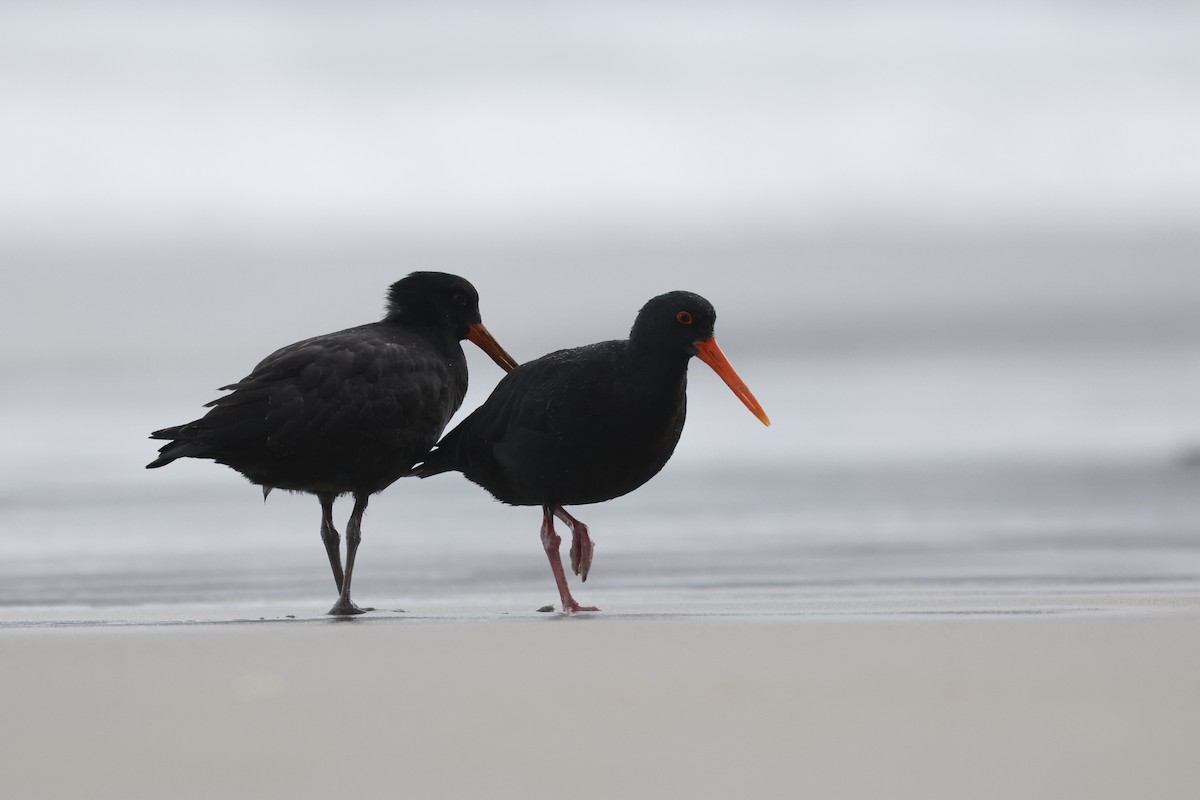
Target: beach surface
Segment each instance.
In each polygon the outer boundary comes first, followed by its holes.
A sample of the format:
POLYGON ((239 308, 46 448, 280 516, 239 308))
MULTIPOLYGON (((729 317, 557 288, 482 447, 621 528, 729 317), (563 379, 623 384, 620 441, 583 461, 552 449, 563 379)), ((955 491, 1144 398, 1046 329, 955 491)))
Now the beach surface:
POLYGON ((791 602, 765 597, 627 609, 619 599, 602 614, 574 616, 463 607, 380 612, 347 622, 265 606, 252 618, 238 618, 236 608, 140 609, 132 621, 113 608, 104 620, 10 621, 0 633, 4 677, 0 739, 7 795, 24 798, 615 797, 1192 798, 1200 774, 1200 601, 1132 591, 1015 598, 980 595, 967 602, 911 596, 905 602, 791 602))

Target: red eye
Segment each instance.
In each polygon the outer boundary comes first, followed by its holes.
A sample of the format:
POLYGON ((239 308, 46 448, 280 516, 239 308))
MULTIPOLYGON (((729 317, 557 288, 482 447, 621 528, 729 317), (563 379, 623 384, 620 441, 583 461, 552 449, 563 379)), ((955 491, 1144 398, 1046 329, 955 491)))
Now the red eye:
POLYGON ((678 322, 684 325, 691 325, 693 322, 693 317, 688 311, 681 311, 677 313, 676 318, 678 322))

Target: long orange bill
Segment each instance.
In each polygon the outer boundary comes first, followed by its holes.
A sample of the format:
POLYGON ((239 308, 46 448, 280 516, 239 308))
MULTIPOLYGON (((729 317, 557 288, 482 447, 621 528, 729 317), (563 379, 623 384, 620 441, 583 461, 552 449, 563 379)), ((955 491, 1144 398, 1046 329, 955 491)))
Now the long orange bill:
POLYGON ((765 425, 770 426, 770 421, 767 415, 752 393, 738 375, 716 342, 715 337, 708 340, 695 343, 699 358, 716 372, 754 415, 765 425))
POLYGON ((509 355, 494 338, 482 323, 475 323, 468 327, 468 339, 482 350, 507 372, 512 370, 518 366, 518 362, 509 355))

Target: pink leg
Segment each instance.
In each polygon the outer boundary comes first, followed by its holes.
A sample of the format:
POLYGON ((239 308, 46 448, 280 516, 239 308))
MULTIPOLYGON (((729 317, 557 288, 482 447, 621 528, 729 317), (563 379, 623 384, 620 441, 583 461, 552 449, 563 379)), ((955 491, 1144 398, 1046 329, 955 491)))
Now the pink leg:
POLYGON ((553 513, 571 528, 572 534, 572 543, 570 551, 572 569, 576 575, 580 576, 582 581, 586 581, 592 561, 594 550, 594 544, 590 538, 588 529, 585 524, 568 513, 562 506, 554 507, 553 513))
POLYGON ((571 613, 582 611, 598 611, 598 608, 581 606, 572 598, 566 579, 559 552, 561 537, 555 532, 553 522, 554 512, 550 506, 543 506, 544 519, 541 531, 541 537, 545 551, 548 557, 560 596, 564 612, 571 613))

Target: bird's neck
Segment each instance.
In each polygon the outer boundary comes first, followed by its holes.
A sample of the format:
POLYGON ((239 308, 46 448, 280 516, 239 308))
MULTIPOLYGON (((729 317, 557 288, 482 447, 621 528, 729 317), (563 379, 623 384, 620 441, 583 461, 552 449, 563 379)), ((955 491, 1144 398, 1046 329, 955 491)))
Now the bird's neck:
POLYGON ((631 364, 642 382, 647 385, 656 385, 668 387, 673 389, 685 384, 690 355, 684 352, 665 351, 661 348, 639 347, 635 341, 629 341, 629 355, 631 364))
POLYGON ((394 313, 388 315, 381 323, 385 325, 392 326, 398 330, 409 332, 409 335, 416 334, 424 338, 434 345, 439 351, 448 356, 462 358, 461 337, 456 336, 454 331, 446 324, 431 324, 426 320, 415 320, 407 317, 400 313, 394 313))

